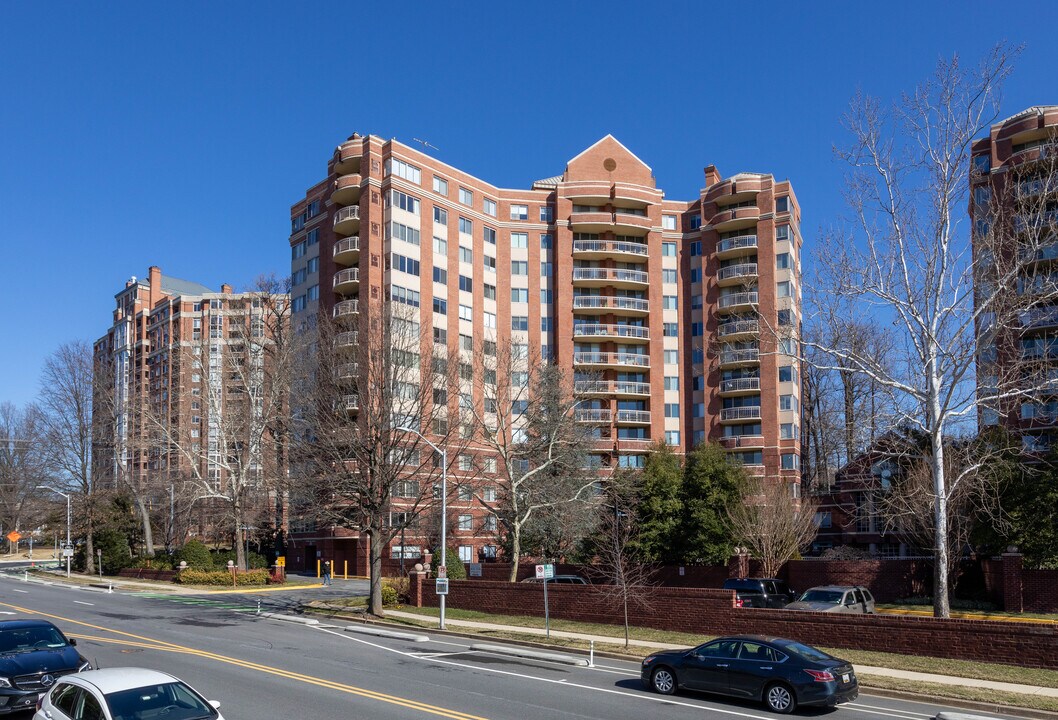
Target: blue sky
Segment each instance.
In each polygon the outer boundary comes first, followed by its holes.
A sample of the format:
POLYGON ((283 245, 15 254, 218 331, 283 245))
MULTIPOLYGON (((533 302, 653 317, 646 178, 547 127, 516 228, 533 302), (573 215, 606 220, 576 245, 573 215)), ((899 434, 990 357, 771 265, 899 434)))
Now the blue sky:
POLYGON ((995 3, 728 3, 630 3, 613 1, 551 4, 459 3, 76 3, 8 2, 0 4, 0 208, 0 243, 7 268, 1 287, 0 401, 29 402, 38 390, 41 361, 64 340, 97 338, 108 326, 114 295, 128 278, 157 263, 168 274, 219 288, 223 281, 242 288, 261 272, 289 273, 289 205, 322 176, 332 148, 354 131, 402 139, 423 138, 439 148, 438 158, 501 186, 520 187, 562 171, 566 160, 610 132, 652 167, 660 187, 672 198, 693 199, 703 183, 702 168, 713 162, 725 176, 741 170, 768 171, 793 181, 801 202, 806 245, 842 214, 841 170, 830 149, 844 139, 838 120, 857 88, 890 99, 926 77, 940 57, 956 53, 974 62, 999 40, 1027 46, 1005 91, 1004 115, 1034 104, 1058 103, 1057 4, 1037 3, 1030 16, 999 15, 995 3))

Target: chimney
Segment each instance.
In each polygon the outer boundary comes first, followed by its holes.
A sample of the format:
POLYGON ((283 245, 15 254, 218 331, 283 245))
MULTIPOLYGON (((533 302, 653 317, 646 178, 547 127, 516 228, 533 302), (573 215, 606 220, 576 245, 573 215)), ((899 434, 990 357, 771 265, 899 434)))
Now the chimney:
POLYGON ((148 270, 148 308, 153 309, 155 305, 162 297, 162 291, 161 272, 160 267, 151 265, 148 270))
POLYGON ((226 283, 221 285, 221 293, 224 294, 229 295, 233 293, 233 287, 226 283))
POLYGON ((704 169, 705 179, 705 184, 706 188, 713 186, 721 180, 720 174, 714 165, 709 165, 704 169))

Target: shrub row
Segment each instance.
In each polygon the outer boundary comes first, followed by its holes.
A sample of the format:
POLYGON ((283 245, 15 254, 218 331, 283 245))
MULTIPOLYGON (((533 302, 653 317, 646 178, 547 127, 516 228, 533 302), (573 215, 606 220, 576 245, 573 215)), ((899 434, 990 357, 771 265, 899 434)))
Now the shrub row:
MULTIPOLYGON (((173 581, 184 584, 205 585, 232 585, 232 574, 226 571, 211 571, 188 569, 179 573, 173 581)), ((259 569, 236 573, 235 578, 236 585, 266 585, 269 581, 269 575, 267 570, 259 569)))

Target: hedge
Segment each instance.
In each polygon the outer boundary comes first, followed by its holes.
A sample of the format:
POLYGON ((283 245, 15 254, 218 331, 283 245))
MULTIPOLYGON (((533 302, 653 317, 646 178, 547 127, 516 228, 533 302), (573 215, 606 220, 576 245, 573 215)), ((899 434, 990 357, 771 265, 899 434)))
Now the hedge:
MULTIPOLYGON (((232 573, 225 571, 206 571, 187 569, 177 575, 174 581, 183 584, 206 585, 232 585, 232 573)), ((237 585, 266 585, 269 580, 268 570, 252 570, 245 572, 237 572, 235 576, 237 585)))

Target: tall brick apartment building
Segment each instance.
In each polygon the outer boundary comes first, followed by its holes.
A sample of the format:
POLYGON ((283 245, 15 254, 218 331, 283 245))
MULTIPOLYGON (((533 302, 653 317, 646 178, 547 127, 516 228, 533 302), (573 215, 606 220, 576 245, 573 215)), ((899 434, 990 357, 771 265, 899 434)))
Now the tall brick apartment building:
MULTIPOLYGON (((500 188, 394 140, 355 135, 339 145, 327 164, 327 175, 292 206, 292 302, 294 322, 309 320, 317 313, 337 318, 360 313, 386 298, 418 308, 421 325, 453 357, 468 351, 463 338, 519 341, 572 373, 586 412, 603 422, 600 464, 638 466, 652 442, 663 441, 682 452, 705 440, 719 443, 753 473, 790 483, 792 497, 799 492, 800 401, 797 335, 800 325, 800 209, 790 184, 763 173, 740 173, 724 180, 714 166, 704 169, 705 187, 691 200, 668 200, 649 167, 611 135, 603 138, 567 162, 563 171, 523 189, 500 188)), ((490 554, 496 539, 480 534, 473 502, 452 498, 459 517, 451 542, 466 560, 490 554)), ((353 559, 333 533, 307 524, 291 529, 313 552, 322 547, 329 557, 353 559)))
MULTIPOLYGON (((96 441, 94 455, 96 477, 111 487, 123 487, 127 482, 138 488, 148 508, 156 514, 156 533, 170 513, 170 485, 183 502, 204 494, 204 481, 182 494, 185 482, 195 474, 219 491, 226 475, 221 458, 230 427, 214 408, 232 409, 255 393, 246 391, 247 378, 264 377, 263 371, 242 375, 232 372, 233 362, 253 367, 267 361, 246 348, 256 343, 247 340, 267 334, 266 306, 281 308, 290 302, 284 294, 265 297, 260 293, 237 293, 227 284, 218 292, 200 284, 163 275, 159 267, 151 266, 145 279, 131 278, 117 294, 111 328, 94 344, 95 372, 93 423, 96 441), (167 451, 167 443, 181 442, 186 452, 167 451), (159 431, 159 422, 167 422, 166 431, 159 431)), ((223 532, 209 510, 218 500, 201 496, 190 517, 199 526, 188 528, 192 533, 223 532)), ((266 522, 276 504, 275 495, 263 493, 257 511, 266 522)), ((254 459, 262 475, 286 472, 265 457, 254 459)), ((248 416, 261 410, 251 406, 248 416)))
MULTIPOLYGON (((992 126, 988 136, 974 143, 972 150, 970 214, 976 238, 987 235, 990 223, 1007 223, 1006 231, 1019 243, 1018 252, 1024 253, 1024 243, 1035 248, 1035 257, 1027 258, 1033 266, 1018 292, 1033 292, 1033 283, 1043 279, 1044 285, 1053 285, 1055 278, 1054 262, 1058 257, 1058 105, 1031 107, 992 126)), ((997 343, 982 339, 979 345, 978 386, 986 390, 1024 375, 1037 387, 1040 382, 1039 369, 1052 383, 1058 364, 1058 304, 1051 307, 1037 307, 1021 314, 1021 325, 1015 338, 1002 335, 997 343), (1004 340, 1010 340, 1013 350, 1004 349, 1004 340)), ((1025 450, 1034 453, 1046 452, 1058 439, 1058 392, 1021 398, 1005 406, 983 411, 980 418, 982 426, 1000 424, 1021 434, 1025 450)))

